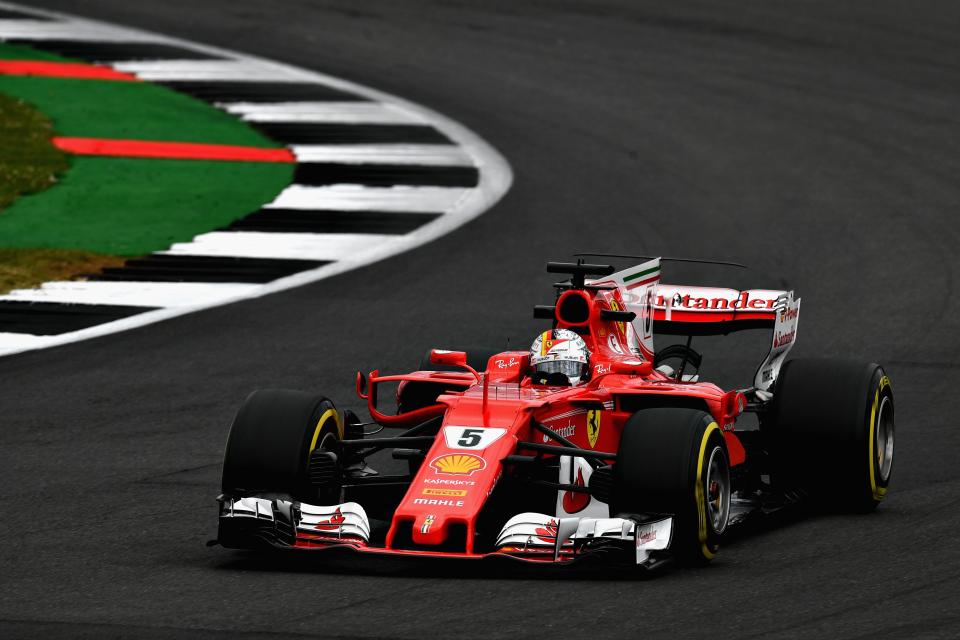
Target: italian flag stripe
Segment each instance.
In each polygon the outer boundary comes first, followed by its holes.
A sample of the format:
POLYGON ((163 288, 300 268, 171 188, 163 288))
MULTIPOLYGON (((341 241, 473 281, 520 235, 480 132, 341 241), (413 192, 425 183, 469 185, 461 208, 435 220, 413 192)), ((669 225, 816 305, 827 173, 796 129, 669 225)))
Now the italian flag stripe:
POLYGON ((656 266, 649 269, 643 271, 639 271, 632 274, 626 275, 623 279, 625 283, 652 274, 660 272, 660 266, 656 266))
POLYGON ((641 281, 629 284, 626 288, 629 289, 634 289, 650 283, 656 281, 659 277, 659 273, 654 276, 641 281))

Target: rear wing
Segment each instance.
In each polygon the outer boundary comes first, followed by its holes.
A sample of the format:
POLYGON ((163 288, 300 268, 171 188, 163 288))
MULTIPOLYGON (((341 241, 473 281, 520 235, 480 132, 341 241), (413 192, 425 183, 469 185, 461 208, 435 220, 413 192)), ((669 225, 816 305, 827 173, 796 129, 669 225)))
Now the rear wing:
POLYGON ((656 287, 654 299, 654 330, 658 333, 677 335, 720 335, 744 329, 761 328, 772 328, 781 309, 786 308, 793 296, 792 292, 760 289, 738 290, 723 288, 661 284, 656 287))
POLYGON ((660 284, 656 290, 653 304, 654 332, 675 335, 724 335, 734 331, 767 328, 771 330, 771 348, 755 373, 754 388, 768 391, 775 381, 786 356, 796 339, 801 298, 794 298, 794 291, 757 289, 740 291, 732 289, 660 284))
POLYGON ((635 312, 637 317, 632 324, 638 338, 636 353, 652 360, 653 344, 653 333, 690 336, 721 335, 748 329, 771 329, 771 348, 755 373, 754 387, 766 391, 773 385, 787 354, 796 340, 800 302, 791 291, 756 289, 748 290, 663 284, 659 283, 660 261, 656 259, 615 273, 590 284, 616 284, 629 311, 635 312))

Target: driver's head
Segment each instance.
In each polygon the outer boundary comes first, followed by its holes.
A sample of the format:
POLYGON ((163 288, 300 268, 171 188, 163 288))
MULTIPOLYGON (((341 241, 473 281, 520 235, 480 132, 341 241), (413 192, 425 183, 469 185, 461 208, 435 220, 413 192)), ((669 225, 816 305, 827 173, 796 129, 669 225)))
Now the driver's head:
POLYGON ((536 338, 531 347, 531 364, 535 372, 534 379, 549 384, 566 384, 577 385, 587 374, 590 354, 585 342, 578 334, 566 329, 554 329, 542 333, 536 338))

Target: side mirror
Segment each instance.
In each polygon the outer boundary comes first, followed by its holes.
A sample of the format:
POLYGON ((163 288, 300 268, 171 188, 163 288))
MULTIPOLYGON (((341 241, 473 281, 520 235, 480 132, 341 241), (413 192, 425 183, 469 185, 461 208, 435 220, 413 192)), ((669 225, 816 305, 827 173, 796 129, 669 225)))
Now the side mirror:
POLYGON ((636 360, 616 360, 611 363, 611 373, 630 375, 648 375, 652 373, 653 367, 653 362, 636 360))
POLYGON ((368 383, 368 379, 361 371, 357 371, 356 380, 356 391, 358 396, 362 399, 367 399, 368 397, 367 391, 368 383))
POLYGON ((467 356, 466 352, 460 351, 454 351, 439 349, 431 349, 429 360, 431 364, 452 366, 459 367, 466 367, 467 363, 467 356))

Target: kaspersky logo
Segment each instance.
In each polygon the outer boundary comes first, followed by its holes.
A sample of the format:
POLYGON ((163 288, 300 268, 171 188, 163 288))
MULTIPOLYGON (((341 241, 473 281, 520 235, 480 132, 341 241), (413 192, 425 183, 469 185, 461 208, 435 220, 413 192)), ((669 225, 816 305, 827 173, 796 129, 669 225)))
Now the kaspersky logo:
POLYGON ((449 454, 438 456, 431 461, 430 465, 437 474, 458 475, 471 475, 475 472, 484 469, 486 465, 484 459, 473 454, 461 454, 449 454))

